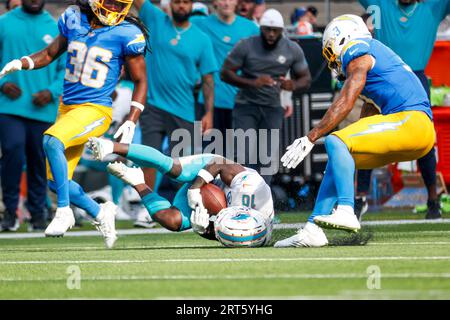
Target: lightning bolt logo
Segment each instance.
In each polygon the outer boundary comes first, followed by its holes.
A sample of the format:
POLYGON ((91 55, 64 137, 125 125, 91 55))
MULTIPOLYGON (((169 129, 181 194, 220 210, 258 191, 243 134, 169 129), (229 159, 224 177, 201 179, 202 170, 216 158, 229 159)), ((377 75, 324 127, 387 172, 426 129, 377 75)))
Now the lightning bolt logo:
POLYGON ((104 118, 99 119, 88 125, 84 128, 85 130, 79 134, 73 137, 71 140, 73 140, 86 134, 92 131, 96 128, 102 125, 106 117, 102 117, 104 118))
POLYGON ((142 34, 138 34, 134 40, 130 41, 127 45, 127 47, 132 45, 134 44, 141 43, 145 43, 145 36, 142 34))
POLYGON ((409 114, 406 118, 400 121, 396 122, 386 122, 375 124, 369 125, 369 129, 366 130, 355 134, 351 135, 351 137, 360 136, 369 134, 382 132, 390 130, 397 130, 399 126, 403 125, 405 123, 409 120, 410 116, 409 114))

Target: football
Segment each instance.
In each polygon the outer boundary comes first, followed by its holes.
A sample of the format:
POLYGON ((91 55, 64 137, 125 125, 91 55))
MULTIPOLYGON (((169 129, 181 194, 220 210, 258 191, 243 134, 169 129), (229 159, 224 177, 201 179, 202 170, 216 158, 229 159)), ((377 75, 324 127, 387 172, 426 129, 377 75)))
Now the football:
POLYGON ((227 207, 227 204, 225 195, 221 188, 213 184, 210 183, 203 186, 200 191, 203 201, 205 207, 210 215, 215 215, 223 209, 227 207))

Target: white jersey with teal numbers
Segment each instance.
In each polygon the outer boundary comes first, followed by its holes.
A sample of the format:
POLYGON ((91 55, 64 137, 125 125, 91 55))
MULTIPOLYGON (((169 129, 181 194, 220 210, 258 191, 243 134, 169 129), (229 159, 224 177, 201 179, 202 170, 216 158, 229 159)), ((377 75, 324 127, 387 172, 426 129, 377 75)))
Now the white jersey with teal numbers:
POLYGON ((416 110, 425 112, 431 119, 432 115, 429 101, 426 92, 417 76, 412 71, 410 67, 403 62, 401 58, 397 55, 389 48, 377 40, 365 38, 350 41, 341 53, 342 69, 345 75, 348 64, 354 59, 364 55, 369 55, 373 57, 373 66, 367 75, 366 83, 361 95, 364 100, 374 103, 380 110, 381 114, 385 115, 405 111, 412 111, 416 110))
POLYGON ((266 184, 264 180, 255 170, 246 167, 246 170, 236 175, 233 179, 230 186, 223 186, 227 201, 227 206, 243 206, 252 208, 262 213, 268 221, 272 221, 274 214, 274 209, 271 191, 270 187, 266 184))
POLYGON ((144 54, 146 45, 145 37, 140 29, 135 25, 125 21, 116 26, 107 26, 92 30, 86 15, 80 12, 78 6, 71 6, 60 17, 58 23, 60 34, 67 38, 68 42, 66 72, 64 84, 63 104, 68 105, 91 103, 111 107, 112 103, 111 96, 117 84, 125 57, 128 56, 144 54))

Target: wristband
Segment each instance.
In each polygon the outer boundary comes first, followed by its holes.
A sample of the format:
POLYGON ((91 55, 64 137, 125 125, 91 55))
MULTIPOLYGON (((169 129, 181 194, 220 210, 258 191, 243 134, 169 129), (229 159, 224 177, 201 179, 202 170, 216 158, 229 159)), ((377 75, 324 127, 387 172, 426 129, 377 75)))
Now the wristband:
POLYGON ((138 108, 141 112, 143 111, 145 107, 144 106, 144 105, 136 101, 132 101, 131 104, 131 106, 138 108))
POLYGON ((206 170, 205 169, 202 169, 198 172, 198 176, 202 178, 206 183, 209 183, 214 180, 214 178, 212 174, 206 170))
POLYGON ((29 56, 25 56, 23 57, 22 58, 22 59, 26 59, 29 65, 28 69, 26 70, 33 70, 35 66, 34 62, 29 56))

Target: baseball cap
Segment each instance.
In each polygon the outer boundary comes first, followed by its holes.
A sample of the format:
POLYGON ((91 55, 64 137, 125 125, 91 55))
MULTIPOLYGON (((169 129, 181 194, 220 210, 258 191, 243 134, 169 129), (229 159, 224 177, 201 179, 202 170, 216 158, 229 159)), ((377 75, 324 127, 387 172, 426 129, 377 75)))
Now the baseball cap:
POLYGON ((267 9, 263 14, 261 18, 259 23, 261 27, 269 27, 280 28, 284 28, 284 22, 283 18, 281 14, 278 10, 274 9, 267 9))

